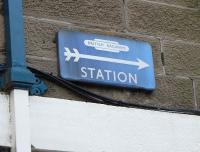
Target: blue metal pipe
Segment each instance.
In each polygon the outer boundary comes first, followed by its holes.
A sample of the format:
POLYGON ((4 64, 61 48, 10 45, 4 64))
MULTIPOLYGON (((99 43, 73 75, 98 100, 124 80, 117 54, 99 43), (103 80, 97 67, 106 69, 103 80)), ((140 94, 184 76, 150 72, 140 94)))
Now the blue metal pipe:
POLYGON ((6 40, 8 55, 7 62, 9 66, 17 66, 26 67, 25 57, 24 38, 24 31, 22 5, 22 0, 6 0, 5 2, 4 0, 5 9, 5 13, 6 31, 6 40))
POLYGON ((4 90, 8 91, 12 89, 12 88, 29 89, 31 95, 32 94, 38 94, 36 95, 43 94, 47 89, 47 88, 45 84, 37 78, 35 76, 27 67, 25 55, 25 49, 24 34, 23 15, 22 0, 5 0, 4 3, 5 16, 6 38, 6 48, 8 53, 7 60, 7 68, 4 73, 1 74, 1 88, 4 90), (40 82, 40 84, 37 83, 40 82))

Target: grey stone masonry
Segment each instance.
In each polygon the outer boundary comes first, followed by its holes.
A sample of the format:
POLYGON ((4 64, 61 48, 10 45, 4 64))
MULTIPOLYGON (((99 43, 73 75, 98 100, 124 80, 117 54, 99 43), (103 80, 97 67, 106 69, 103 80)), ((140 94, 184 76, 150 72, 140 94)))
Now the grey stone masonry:
MULTIPOLYGON (((174 109, 183 109, 194 110, 195 108, 193 99, 193 95, 192 80, 188 79, 181 79, 169 77, 157 77, 156 79, 157 83, 157 87, 156 91, 152 92, 146 92, 134 90, 120 89, 120 88, 100 86, 84 84, 81 85, 82 87, 87 89, 100 95, 102 95, 113 99, 120 100, 127 103, 132 103, 141 105, 152 106, 161 108, 174 109)), ((64 90, 64 89, 52 83, 48 83, 49 85, 49 90, 47 94, 45 94, 45 96, 50 97, 62 98, 66 99, 79 100, 83 100, 81 97, 68 90, 64 90)))
POLYGON ((200 10, 191 10, 175 7, 168 6, 143 0, 127 0, 128 21, 128 29, 132 32, 134 32, 156 36, 160 37, 164 39, 179 39, 187 41, 200 42, 200 10))
POLYGON ((45 18, 54 19, 62 21, 69 21, 82 23, 91 24, 100 24, 106 26, 111 26, 117 28, 122 28, 123 24, 123 1, 121 0, 50 0, 52 1, 46 0, 24 0, 24 3, 25 15, 37 16, 45 18))
MULTIPOLYGON (((28 65, 40 70, 59 76, 59 71, 57 57, 57 52, 56 35, 59 30, 88 32, 92 33, 116 36, 131 39, 149 42, 152 46, 153 50, 153 56, 155 67, 156 85, 156 90, 152 92, 148 92, 140 90, 128 89, 79 83, 80 86, 98 94, 124 102, 156 107, 161 108, 174 109, 200 110, 200 2, 197 0, 50 0, 24 0, 24 14, 26 46, 26 58, 28 65)), ((72 92, 45 80, 50 90, 44 96, 84 101, 86 100, 72 92)), ((3 12, 2 1, 0 0, 0 63, 5 63, 6 56, 4 35, 5 35, 4 19, 3 12)))
POLYGON ((197 8, 198 6, 198 0, 150 0, 150 1, 162 3, 169 4, 170 5, 171 4, 179 6, 187 7, 192 8, 197 8))
POLYGON ((166 72, 168 75, 172 75, 189 76, 187 77, 194 76, 200 76, 200 44, 192 44, 184 42, 166 41, 164 41, 163 46, 164 55, 165 59, 165 64, 166 72))
POLYGON ((197 99, 196 97, 198 108, 199 110, 200 108, 200 78, 195 81, 196 86, 195 90, 196 88, 195 92, 196 90, 196 95, 197 99))

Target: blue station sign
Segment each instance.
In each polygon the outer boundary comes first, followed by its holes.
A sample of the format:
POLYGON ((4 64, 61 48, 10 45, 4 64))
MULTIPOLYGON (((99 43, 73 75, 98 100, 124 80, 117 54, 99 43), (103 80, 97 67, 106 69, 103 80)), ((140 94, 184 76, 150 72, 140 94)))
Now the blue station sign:
POLYGON ((61 77, 67 80, 76 81, 87 82, 108 85, 124 87, 129 88, 138 88, 142 89, 151 90, 155 89, 155 83, 154 68, 152 54, 152 49, 150 45, 146 42, 127 39, 111 36, 92 34, 77 32, 70 32, 60 31, 58 34, 58 49, 59 59, 60 73, 61 77))

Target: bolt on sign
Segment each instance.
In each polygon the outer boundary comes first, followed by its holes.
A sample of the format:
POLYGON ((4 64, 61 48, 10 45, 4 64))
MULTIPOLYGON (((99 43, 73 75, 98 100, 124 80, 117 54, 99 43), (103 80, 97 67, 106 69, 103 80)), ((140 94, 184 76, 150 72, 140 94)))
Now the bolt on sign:
POLYGON ((115 86, 129 88, 138 88, 148 90, 155 90, 155 83, 154 68, 152 54, 152 49, 150 44, 146 42, 127 39, 111 36, 92 34, 79 32, 63 31, 59 31, 58 34, 58 50, 60 73, 61 77, 67 80, 84 82, 115 86))

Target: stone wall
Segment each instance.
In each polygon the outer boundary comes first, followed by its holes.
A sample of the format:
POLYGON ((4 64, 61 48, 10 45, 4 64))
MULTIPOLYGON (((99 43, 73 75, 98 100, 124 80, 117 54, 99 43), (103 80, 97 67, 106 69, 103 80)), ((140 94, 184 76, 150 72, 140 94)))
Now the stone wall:
MULTIPOLYGON (((200 1, 196 0, 50 0, 24 0, 24 13, 26 44, 26 54, 28 65, 34 67, 43 71, 52 73, 55 75, 59 75, 57 59, 56 34, 60 29, 64 30, 88 32, 100 34, 111 35, 127 38, 140 40, 148 42, 152 45, 154 59, 157 89, 153 92, 147 92, 136 90, 131 90, 112 87, 90 85, 88 84, 80 84, 81 86, 101 95, 131 103, 136 103, 142 105, 146 105, 171 109, 178 109, 199 110, 200 106, 200 1)), ((60 98, 80 100, 85 100, 72 92, 64 89, 51 82, 46 81, 49 87, 49 89, 45 96, 60 98)), ((1 4, 0 29, 0 44, 1 62, 5 62, 4 33, 2 9, 1 4)))

